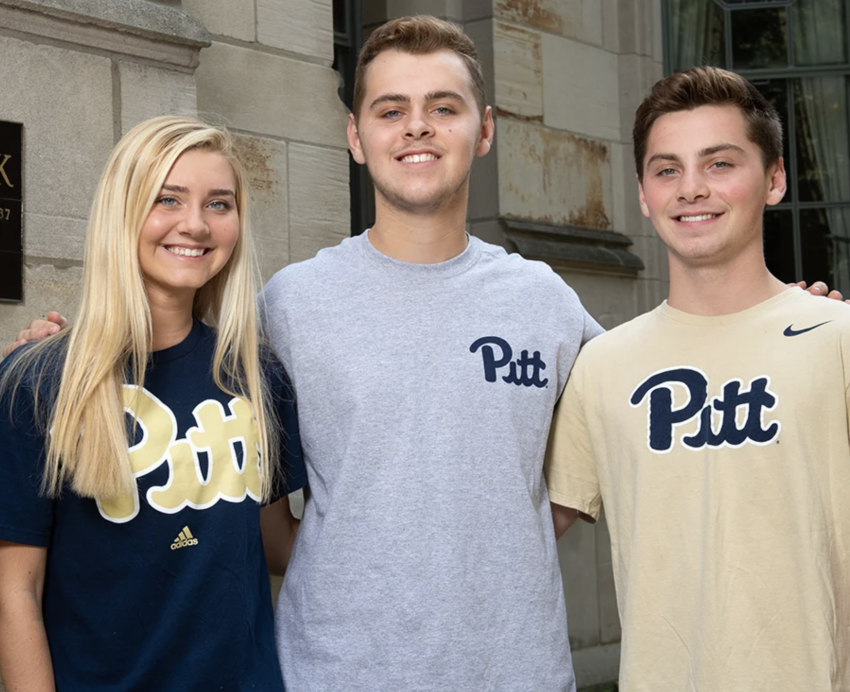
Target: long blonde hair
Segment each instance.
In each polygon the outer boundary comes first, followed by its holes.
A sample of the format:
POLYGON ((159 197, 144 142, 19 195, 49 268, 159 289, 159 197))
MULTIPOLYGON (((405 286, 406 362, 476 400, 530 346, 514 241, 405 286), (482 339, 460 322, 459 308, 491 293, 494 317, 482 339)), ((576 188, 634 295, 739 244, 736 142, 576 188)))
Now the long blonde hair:
POLYGON ((151 314, 138 257, 140 231, 173 165, 182 154, 195 148, 222 154, 233 167, 240 233, 232 255, 222 270, 195 294, 193 315, 216 329, 213 375, 216 385, 224 391, 246 399, 252 407, 258 433, 262 498, 268 500, 277 460, 277 445, 270 442, 276 423, 262 372, 256 301, 258 289, 246 177, 227 131, 190 118, 166 116, 151 119, 136 126, 117 143, 100 179, 91 212, 86 242, 81 303, 72 327, 40 343, 12 365, 18 381, 33 365, 42 364, 39 382, 44 378, 44 367, 58 347, 64 360, 57 393, 49 408, 47 452, 42 488, 48 496, 57 497, 66 482, 81 496, 104 500, 135 492, 135 481, 129 460, 122 387, 127 376, 141 393, 152 344, 151 314))

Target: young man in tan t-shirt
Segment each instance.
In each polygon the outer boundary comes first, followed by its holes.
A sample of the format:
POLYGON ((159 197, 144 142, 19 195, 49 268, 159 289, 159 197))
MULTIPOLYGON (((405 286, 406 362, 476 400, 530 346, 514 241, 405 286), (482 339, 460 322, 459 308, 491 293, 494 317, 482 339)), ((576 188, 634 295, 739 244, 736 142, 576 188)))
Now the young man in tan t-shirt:
POLYGON ((565 528, 577 511, 594 520, 604 503, 610 531, 619 610, 622 622, 621 681, 622 692, 814 692, 850 690, 850 443, 848 439, 848 387, 850 383, 850 307, 838 301, 821 301, 774 278, 765 266, 762 237, 763 207, 780 202, 785 191, 781 128, 776 112, 750 83, 734 73, 704 66, 659 81, 638 110, 634 134, 641 207, 667 247, 670 267, 670 298, 657 309, 595 339, 583 348, 562 398, 552 431, 545 469, 557 527, 565 528))

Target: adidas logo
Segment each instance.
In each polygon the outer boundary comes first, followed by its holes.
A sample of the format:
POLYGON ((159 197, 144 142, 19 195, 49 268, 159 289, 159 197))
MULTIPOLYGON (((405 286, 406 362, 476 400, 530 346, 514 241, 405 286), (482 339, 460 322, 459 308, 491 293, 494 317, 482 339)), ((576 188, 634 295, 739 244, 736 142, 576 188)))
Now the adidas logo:
POLYGON ((175 550, 184 547, 197 545, 198 541, 192 534, 187 525, 180 532, 178 536, 171 545, 171 550, 175 550))

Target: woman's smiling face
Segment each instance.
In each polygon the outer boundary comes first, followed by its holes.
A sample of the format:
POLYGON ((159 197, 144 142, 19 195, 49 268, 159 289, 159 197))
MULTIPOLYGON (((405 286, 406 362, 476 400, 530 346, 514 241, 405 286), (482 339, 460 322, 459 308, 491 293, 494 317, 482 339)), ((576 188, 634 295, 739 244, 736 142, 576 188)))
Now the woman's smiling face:
POLYGON ((235 194, 236 178, 229 161, 222 154, 201 149, 184 152, 172 167, 143 225, 139 239, 139 260, 148 293, 155 292, 165 297, 194 297, 194 293, 221 271, 230 258, 238 240, 240 224, 235 194))

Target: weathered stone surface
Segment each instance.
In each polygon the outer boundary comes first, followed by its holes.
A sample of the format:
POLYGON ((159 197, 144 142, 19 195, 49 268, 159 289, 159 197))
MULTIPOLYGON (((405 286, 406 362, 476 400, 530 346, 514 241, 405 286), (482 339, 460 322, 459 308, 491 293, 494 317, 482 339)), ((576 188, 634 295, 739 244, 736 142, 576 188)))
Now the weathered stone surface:
POLYGON ((635 288, 641 281, 633 278, 582 272, 555 265, 556 271, 577 293, 584 307, 605 329, 610 329, 636 316, 640 312, 636 308, 635 288))
POLYGON ((656 0, 619 0, 619 18, 620 52, 624 54, 631 53, 648 56, 652 56, 655 43, 657 39, 656 31, 661 32, 661 15, 660 2, 656 0))
POLYGON ((544 34, 542 40, 544 122, 549 126, 592 137, 616 141, 620 139, 620 125, 618 63, 615 54, 571 40, 544 34))
POLYGON ((236 135, 236 142, 239 155, 248 175, 253 209, 252 224, 255 236, 258 257, 263 283, 289 262, 287 159, 287 145, 279 141, 244 135, 236 135))
POLYGON ((495 0, 494 9, 494 17, 537 28, 547 32, 581 40, 596 45, 602 45, 603 35, 601 5, 599 0, 495 0))
POLYGON ((199 115, 219 116, 226 124, 240 130, 346 148, 345 130, 347 113, 337 94, 339 83, 338 75, 330 68, 216 42, 204 52, 204 58, 196 73, 199 115))
POLYGON ((212 34, 229 37, 251 42, 256 39, 256 17, 254 0, 183 0, 182 5, 186 10, 200 19, 212 34))
POLYGON ((540 32, 518 28, 503 22, 496 22, 494 27, 495 85, 495 103, 497 114, 542 122, 543 118, 543 60, 540 32))
POLYGON ((474 160, 470 178, 469 199, 467 214, 467 219, 493 219, 499 215, 499 196, 498 143, 494 141, 490 151, 484 157, 478 157, 474 160))
POLYGON ((0 303, 0 344, 7 344, 14 340, 15 335, 22 329, 26 328, 32 320, 44 316, 49 310, 56 310, 69 318, 74 316, 78 302, 82 277, 82 267, 76 266, 60 269, 48 264, 32 266, 28 262, 25 267, 24 302, 19 304, 0 303))
POLYGON ((197 95, 193 75, 135 63, 119 62, 119 70, 121 105, 121 121, 122 135, 138 123, 153 117, 163 115, 197 115, 197 95))
POLYGON ((488 18, 492 18, 493 14, 493 4, 492 0, 463 0, 463 18, 464 22, 468 22, 488 18))
POLYGON ((573 662, 576 678, 582 687, 614 682, 619 676, 620 644, 609 644, 573 651, 573 662))
POLYGON ((350 235, 349 189, 348 185, 349 173, 348 153, 343 150, 322 148, 300 144, 290 144, 288 148, 289 166, 290 247, 289 256, 291 262, 300 261, 314 256, 321 248, 334 245, 350 235))
POLYGON ((323 59, 329 66, 333 61, 333 31, 332 4, 331 0, 257 0, 257 38, 260 43, 292 52, 323 59))
POLYGON ((620 132, 619 139, 624 142, 631 142, 635 112, 642 101, 650 91, 655 82, 663 77, 663 66, 649 57, 632 55, 622 55, 618 57, 619 86, 620 132))
POLYGON ((468 227, 468 232, 486 242, 499 246, 506 247, 506 249, 511 249, 509 245, 506 241, 504 230, 500 222, 495 219, 487 219, 489 220, 475 221, 471 222, 468 227))
POLYGON ((533 123, 521 122, 507 118, 500 118, 497 124, 500 198, 500 215, 555 224, 568 224, 611 231, 612 207, 611 167, 607 144, 542 127, 533 123))
POLYGON ((666 280, 668 272, 668 260, 666 247, 654 233, 652 236, 633 237, 634 244, 633 250, 643 261, 646 267, 645 271, 641 273, 641 278, 646 279, 666 280))
POLYGON ((596 563, 596 538, 594 526, 579 521, 558 542, 559 561, 564 582, 565 595, 568 617, 570 646, 575 649, 597 645, 599 641, 599 629, 596 563))
POLYGON ((199 21, 179 8, 138 0, 93 3, 88 0, 5 0, 0 6, 0 25, 7 31, 21 31, 28 34, 82 46, 87 50, 96 49, 122 55, 138 57, 158 63, 194 68, 198 63, 198 55, 200 48, 209 44, 209 34, 199 21))
POLYGON ((604 514, 596 524, 597 566, 597 585, 599 608, 600 641, 604 644, 620 641, 621 631, 618 611, 614 578, 612 568, 612 557, 609 532, 604 514))
POLYGON ((25 252, 29 255, 81 259, 86 220, 99 176, 113 145, 112 63, 106 58, 0 36, 0 81, 5 95, 0 101, 0 119, 24 123, 24 142, 25 252))
POLYGON ((601 0, 602 10, 602 15, 603 37, 602 46, 605 50, 617 53, 619 52, 619 11, 618 13, 619 0, 601 0))

